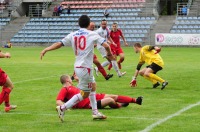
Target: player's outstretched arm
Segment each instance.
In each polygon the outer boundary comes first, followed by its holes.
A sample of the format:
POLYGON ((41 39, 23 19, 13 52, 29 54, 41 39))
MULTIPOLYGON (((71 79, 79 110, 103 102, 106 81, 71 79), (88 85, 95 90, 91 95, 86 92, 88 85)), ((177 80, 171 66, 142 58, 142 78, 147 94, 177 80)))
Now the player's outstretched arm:
POLYGON ((4 52, 0 52, 0 58, 10 58, 11 56, 9 52, 3 53, 4 52))
POLYGON ((40 57, 42 61, 43 56, 47 53, 46 52, 57 49, 63 46, 61 42, 56 42, 58 43, 55 43, 48 47, 41 51, 43 52, 40 53, 40 57))
POLYGON ((152 51, 150 50, 155 50, 156 51, 155 54, 159 53, 161 50, 161 48, 157 46, 151 46, 147 47, 150 48, 147 50, 152 51))
POLYGON ((132 82, 131 80, 130 85, 132 87, 136 87, 137 86, 137 82, 136 79, 142 66, 144 63, 145 62, 139 62, 137 66, 136 70, 132 78, 132 82))
POLYGON ((108 37, 109 42, 115 46, 116 48, 117 46, 117 44, 113 41, 111 37, 108 37))
POLYGON ((110 56, 112 56, 111 50, 109 45, 105 42, 101 45, 105 48, 106 52, 107 50, 107 54, 108 58, 110 56))
POLYGON ((121 36, 124 42, 124 45, 127 46, 128 46, 128 43, 127 43, 123 34, 123 32, 121 36))
POLYGON ((137 82, 136 79, 139 73, 139 70, 136 70, 134 74, 130 83, 131 88, 132 87, 136 87, 137 86, 137 82))

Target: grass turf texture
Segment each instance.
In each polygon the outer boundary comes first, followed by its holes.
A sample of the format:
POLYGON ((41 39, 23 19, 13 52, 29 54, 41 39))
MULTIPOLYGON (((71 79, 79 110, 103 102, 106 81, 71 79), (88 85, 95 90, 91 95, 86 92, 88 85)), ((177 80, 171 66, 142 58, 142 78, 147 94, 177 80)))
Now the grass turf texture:
MULTIPOLYGON (((200 85, 199 80, 200 74, 199 48, 181 48, 163 47, 160 54, 164 60, 165 66, 163 70, 157 73, 158 75, 169 81, 169 85, 162 91, 160 87, 156 89, 152 89, 152 84, 140 76, 137 78, 138 86, 132 89, 129 85, 138 61, 138 54, 134 54, 132 47, 123 48, 126 56, 125 60, 122 64, 123 71, 128 73, 123 77, 119 79, 113 69, 109 72, 115 74, 108 82, 101 76, 97 77, 95 76, 97 84, 97 92, 112 94, 127 95, 134 97, 137 97, 141 95, 145 98, 142 106, 131 104, 126 108, 116 109, 105 109, 99 110, 109 117, 103 121, 93 121, 91 115, 91 110, 75 110, 67 111, 65 115, 65 122, 61 123, 55 110, 55 99, 61 87, 59 80, 60 75, 65 74, 72 74, 73 70, 74 56, 71 47, 65 47, 55 51, 48 52, 41 62, 40 57, 40 51, 45 47, 14 47, 11 49, 1 49, 5 52, 6 51, 11 52, 12 58, 8 59, 0 59, 1 63, 1 67, 9 76, 15 85, 15 87, 11 94, 11 104, 17 104, 18 108, 8 113, 4 113, 4 105, 0 105, 0 131, 5 132, 20 132, 24 131, 29 132, 42 132, 46 131, 50 132, 59 131, 72 131, 76 132, 81 131, 102 131, 106 132, 117 131, 128 131, 135 132, 143 130, 148 126, 166 117, 175 113, 191 104, 194 104, 200 101, 199 95, 200 91, 199 87, 200 85)), ((195 132, 199 131, 200 125, 199 123, 200 107, 199 105, 182 113, 178 116, 176 116, 157 126, 150 131, 155 132, 176 132, 191 131, 195 132)), ((95 51, 100 61, 104 61, 96 50, 95 51)))

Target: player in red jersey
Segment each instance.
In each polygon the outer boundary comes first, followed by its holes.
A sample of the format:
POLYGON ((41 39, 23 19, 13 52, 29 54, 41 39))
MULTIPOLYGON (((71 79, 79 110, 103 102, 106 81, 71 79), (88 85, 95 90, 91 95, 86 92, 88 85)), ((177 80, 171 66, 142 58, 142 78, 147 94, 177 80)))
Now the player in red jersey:
MULTIPOLYGON (((129 103, 135 103, 141 105, 142 103, 142 98, 141 96, 136 99, 128 96, 115 95, 107 94, 96 94, 97 105, 98 109, 104 108, 104 107, 108 106, 111 108, 116 108, 125 107, 129 105, 129 103)), ((56 100, 56 105, 60 106, 62 105, 69 100, 75 95, 80 92, 80 90, 74 86, 73 87, 72 81, 69 75, 63 75, 60 77, 60 81, 63 86, 59 93, 58 94, 56 100)), ((79 109, 83 108, 87 109, 91 109, 89 98, 85 98, 85 99, 73 106, 73 108, 77 108, 79 109)))
MULTIPOLYGON (((10 105, 9 100, 9 95, 13 88, 14 88, 13 84, 7 74, 0 68, 0 86, 2 86, 2 90, 0 94, 0 106, 4 101, 5 105, 5 112, 8 112, 13 109, 17 108, 17 106, 15 105, 10 105)), ((9 58, 11 57, 10 53, 6 52, 7 53, 4 53, 0 51, 0 58, 9 58)))
MULTIPOLYGON (((128 46, 128 43, 127 43, 121 30, 119 28, 118 30, 118 25, 117 23, 113 23, 112 26, 112 30, 110 32, 110 36, 115 43, 116 45, 117 43, 117 47, 112 44, 110 45, 112 52, 115 56, 117 58, 118 55, 120 58, 121 59, 117 62, 118 64, 119 69, 121 69, 121 64, 124 60, 124 53, 121 47, 120 42, 120 37, 123 39, 125 47, 126 46, 128 46)), ((111 68, 111 64, 110 67, 108 68, 111 68)))
MULTIPOLYGON (((93 58, 93 62, 96 66, 97 67, 99 72, 101 72, 101 73, 107 81, 108 80, 111 78, 112 78, 113 74, 107 74, 105 70, 99 61, 96 55, 94 54, 93 58)), ((88 30, 94 31, 95 27, 95 23, 94 22, 90 22, 90 24, 88 28, 88 30)), ((99 73, 95 72, 97 76, 99 75, 97 74, 99 73)))

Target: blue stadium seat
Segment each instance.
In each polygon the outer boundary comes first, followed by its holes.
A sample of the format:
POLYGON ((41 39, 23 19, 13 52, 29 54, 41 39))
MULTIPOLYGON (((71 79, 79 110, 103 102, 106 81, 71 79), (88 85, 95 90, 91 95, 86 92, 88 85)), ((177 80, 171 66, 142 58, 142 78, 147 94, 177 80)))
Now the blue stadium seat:
POLYGON ((192 29, 191 32, 193 33, 197 33, 196 29, 192 29))
POLYGON ((189 33, 191 33, 191 31, 192 30, 188 29, 184 32, 189 33))
POLYGON ((170 30, 170 33, 176 33, 176 30, 172 30, 174 29, 170 30))

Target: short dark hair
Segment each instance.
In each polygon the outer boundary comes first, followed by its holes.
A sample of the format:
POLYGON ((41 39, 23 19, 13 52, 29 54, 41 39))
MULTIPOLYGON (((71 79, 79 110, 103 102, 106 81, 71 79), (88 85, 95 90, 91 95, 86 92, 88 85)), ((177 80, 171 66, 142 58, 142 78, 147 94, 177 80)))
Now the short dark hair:
POLYGON ((78 22, 80 27, 83 28, 87 28, 89 26, 90 22, 90 18, 86 15, 82 15, 81 17, 80 15, 78 22))
POLYGON ((134 47, 138 47, 141 48, 143 46, 139 43, 135 43, 134 46, 134 47))
POLYGON ((107 20, 106 19, 102 19, 101 24, 103 21, 107 22, 107 20))
POLYGON ((60 80, 61 84, 62 84, 66 83, 66 79, 69 77, 66 75, 62 75, 60 78, 60 80))

